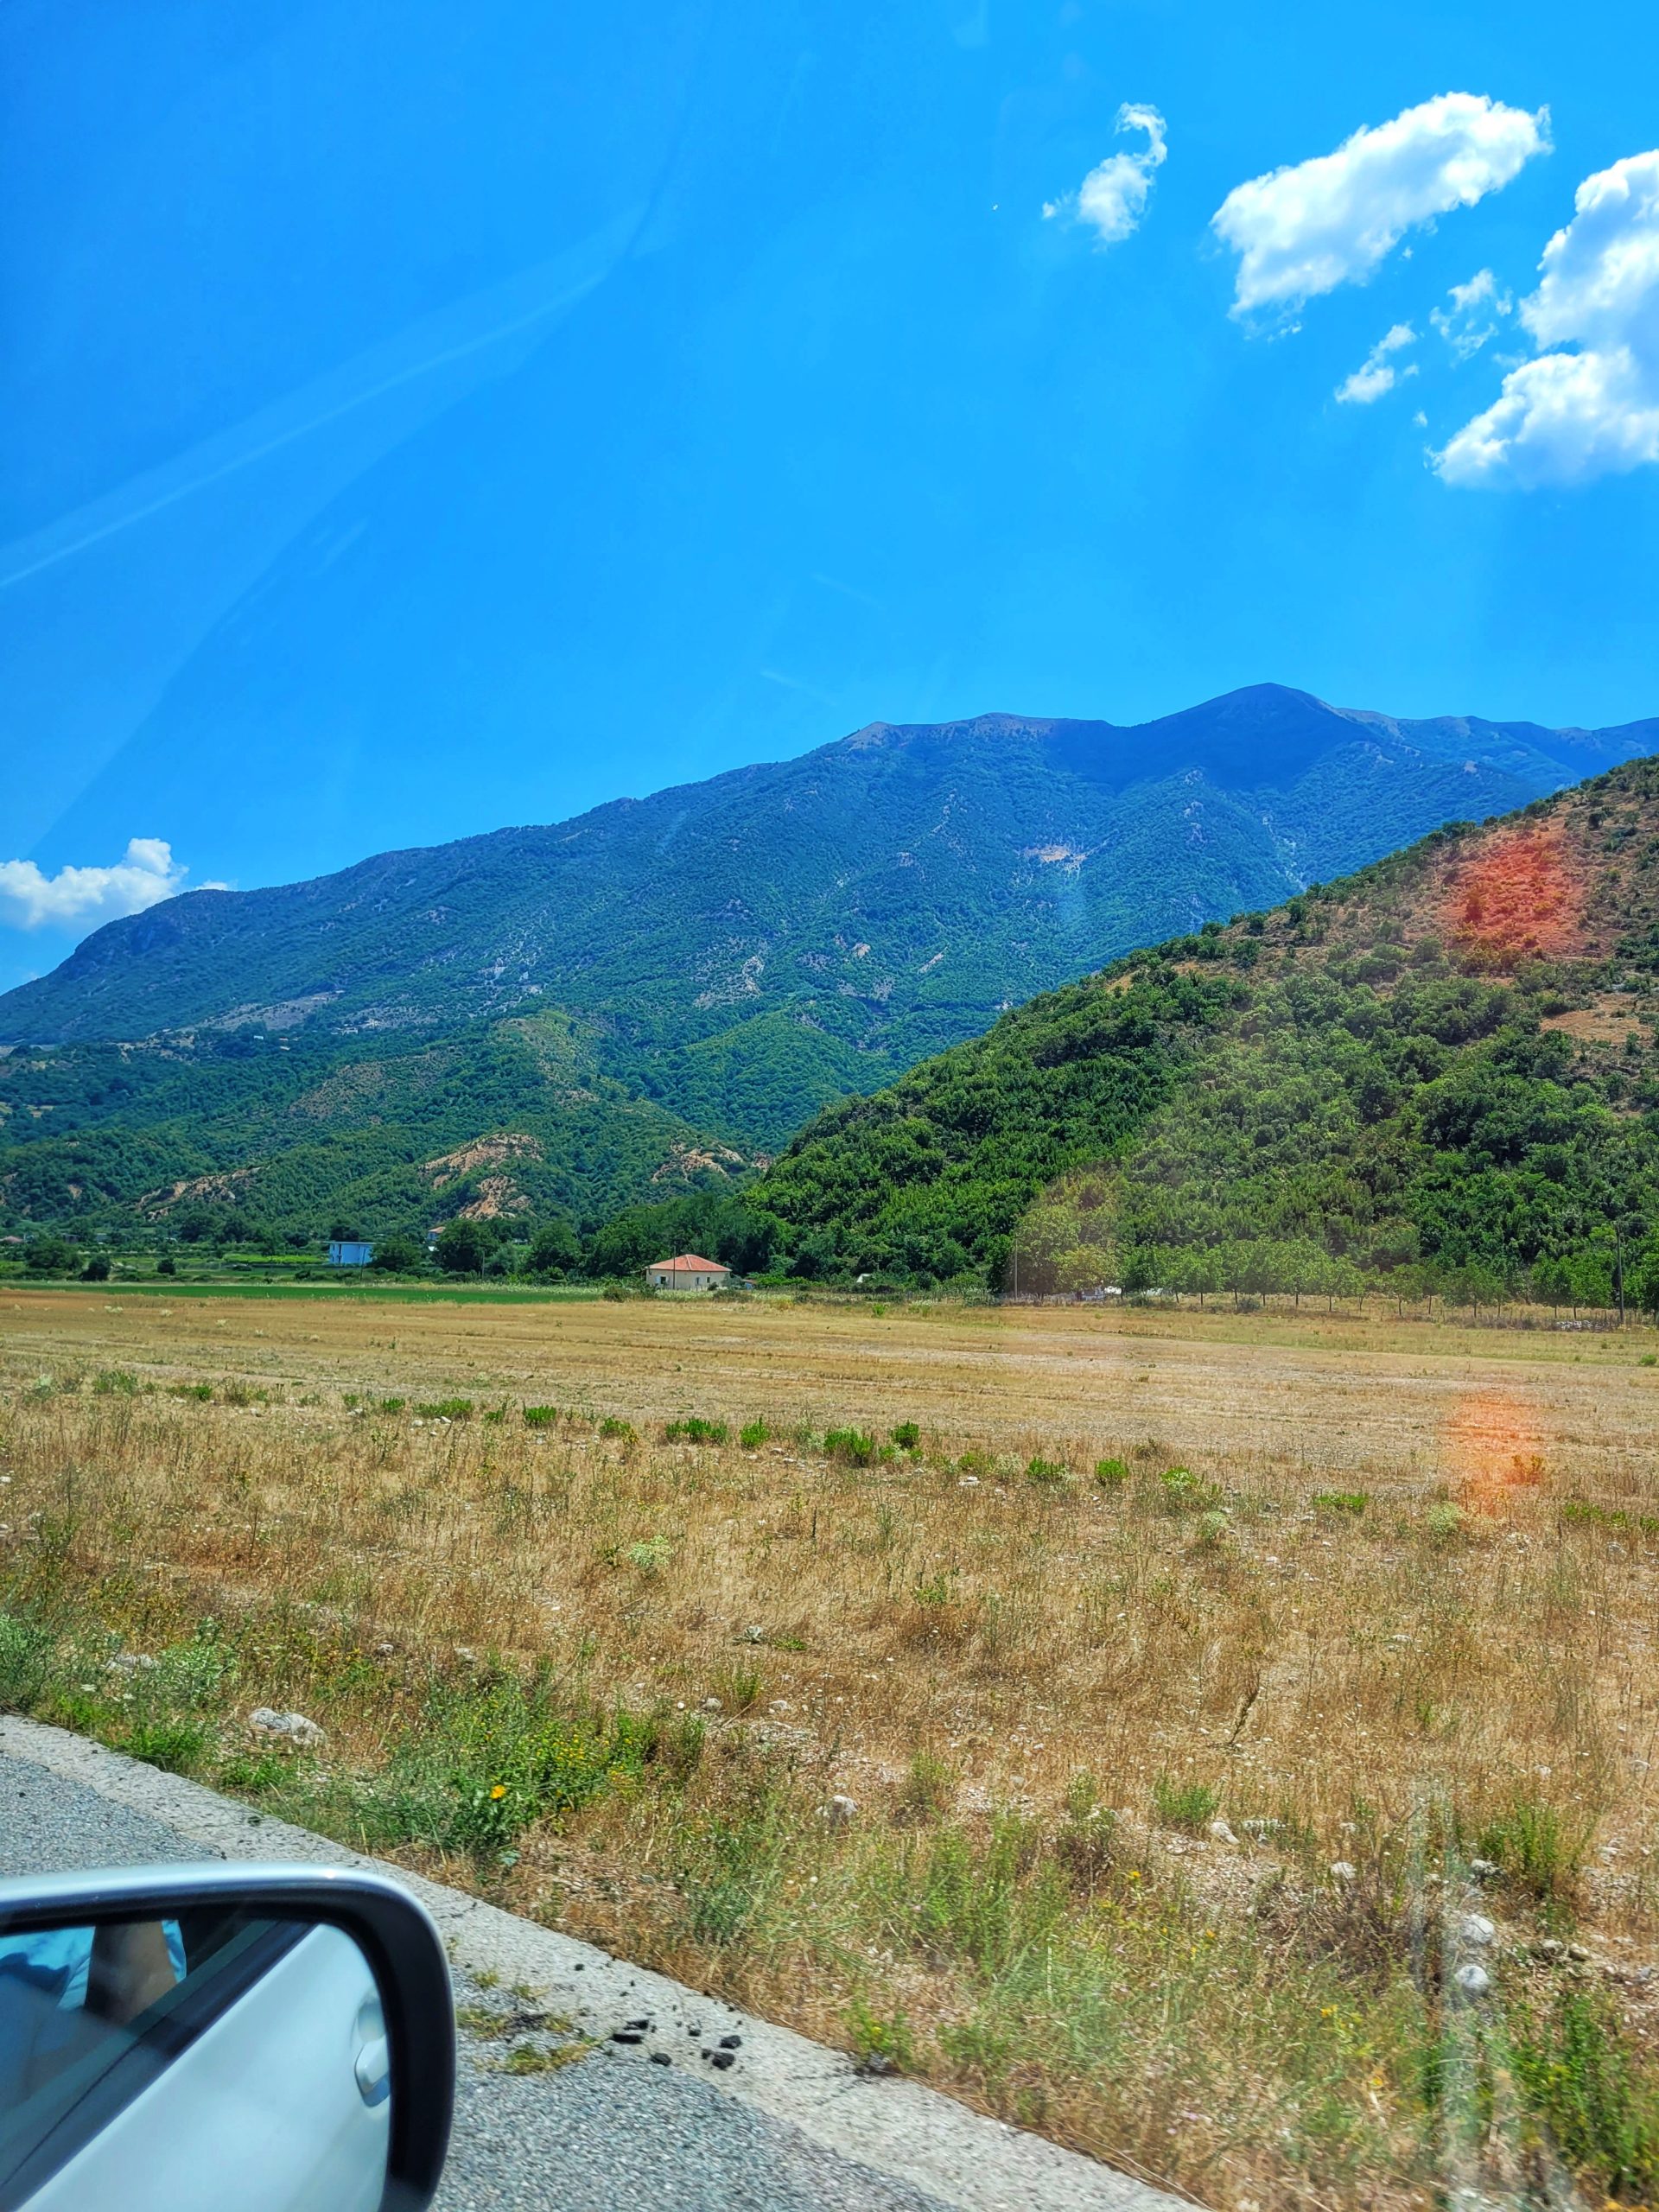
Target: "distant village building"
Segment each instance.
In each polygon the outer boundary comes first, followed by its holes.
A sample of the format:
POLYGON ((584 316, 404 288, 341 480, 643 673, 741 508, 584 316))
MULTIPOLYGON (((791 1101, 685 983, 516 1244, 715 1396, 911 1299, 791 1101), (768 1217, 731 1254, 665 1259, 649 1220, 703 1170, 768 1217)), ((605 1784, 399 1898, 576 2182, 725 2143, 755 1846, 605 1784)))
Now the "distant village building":
POLYGON ((368 1266, 372 1261, 374 1247, 371 1242, 353 1240, 331 1240, 328 1249, 328 1261, 331 1265, 351 1267, 368 1266))
POLYGON ((648 1287, 670 1291, 712 1291, 724 1287, 731 1281, 731 1269, 721 1264, 690 1253, 653 1263, 644 1271, 648 1287))

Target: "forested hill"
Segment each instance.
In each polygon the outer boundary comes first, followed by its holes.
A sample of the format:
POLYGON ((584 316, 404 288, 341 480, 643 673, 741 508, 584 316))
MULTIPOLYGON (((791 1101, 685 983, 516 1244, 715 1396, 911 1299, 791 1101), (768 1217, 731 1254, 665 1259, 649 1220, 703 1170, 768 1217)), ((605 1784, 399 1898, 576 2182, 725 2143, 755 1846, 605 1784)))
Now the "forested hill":
POLYGON ((1016 1252, 1022 1288, 1353 1289, 1364 1281, 1491 1295, 1523 1285, 1545 1298, 1607 1303, 1622 1264, 1631 1294, 1659 1299, 1659 761, 1645 759, 1497 823, 1440 830, 1400 854, 1274 909, 1171 940, 1008 1013, 983 1037, 929 1061, 879 1095, 830 1109, 791 1147, 754 1192, 803 1273, 1012 1277, 1016 1252))
POLYGON ((403 1051, 414 1038, 558 1010, 585 1029, 601 1073, 692 1124, 741 1144, 776 1147, 830 1097, 873 1089, 929 1053, 981 1032, 1000 1010, 1152 938, 1287 896, 1306 881, 1363 863, 1446 819, 1494 814, 1659 745, 1659 722, 1592 734, 1457 719, 1414 722, 1329 707, 1304 693, 1267 684, 1135 728, 997 715, 944 725, 876 725, 802 758, 609 806, 555 827, 510 830, 431 849, 383 855, 324 880, 247 893, 196 891, 98 931, 56 972, 0 997, 0 1041, 40 1046, 227 1036, 355 1039, 354 1063, 403 1051))

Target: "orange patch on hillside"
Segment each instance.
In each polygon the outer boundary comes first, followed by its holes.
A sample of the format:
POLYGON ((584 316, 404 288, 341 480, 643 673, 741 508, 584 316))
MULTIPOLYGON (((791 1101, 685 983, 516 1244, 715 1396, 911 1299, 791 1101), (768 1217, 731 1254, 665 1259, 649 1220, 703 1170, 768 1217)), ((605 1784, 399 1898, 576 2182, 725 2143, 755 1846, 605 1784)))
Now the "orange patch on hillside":
POLYGON ((1450 936, 1458 943, 1510 959, 1527 954, 1569 955, 1582 950, 1583 890, 1569 859, 1561 825, 1553 822, 1535 826, 1522 824, 1497 833, 1453 873, 1444 902, 1443 918, 1450 936))
POLYGON ((1501 1512, 1509 1496, 1517 1489, 1534 1487, 1543 1480, 1544 1466, 1535 1421, 1523 1401, 1491 1391, 1463 1399, 1446 1426, 1444 1440, 1447 1465, 1458 1501, 1466 1509, 1490 1515, 1501 1512))

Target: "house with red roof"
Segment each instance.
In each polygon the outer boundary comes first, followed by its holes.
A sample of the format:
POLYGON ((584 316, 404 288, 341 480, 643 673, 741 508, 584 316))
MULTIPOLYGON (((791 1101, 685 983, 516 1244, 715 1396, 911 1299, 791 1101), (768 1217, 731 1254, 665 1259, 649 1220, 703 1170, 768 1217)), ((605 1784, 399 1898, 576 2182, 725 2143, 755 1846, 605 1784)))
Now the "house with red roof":
POLYGON ((653 1289, 672 1291, 710 1291, 724 1287, 731 1281, 731 1270, 721 1264, 690 1253, 654 1262, 645 1270, 646 1284, 653 1289))

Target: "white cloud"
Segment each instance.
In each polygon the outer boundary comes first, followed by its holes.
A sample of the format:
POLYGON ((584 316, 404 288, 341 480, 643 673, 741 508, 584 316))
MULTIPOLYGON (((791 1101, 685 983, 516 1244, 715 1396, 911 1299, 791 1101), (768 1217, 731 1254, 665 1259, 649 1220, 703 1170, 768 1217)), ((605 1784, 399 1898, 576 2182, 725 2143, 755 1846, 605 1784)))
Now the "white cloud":
POLYGON ((142 910, 182 890, 188 870, 175 861, 168 841, 137 837, 129 842, 123 860, 111 866, 66 867, 49 877, 30 861, 0 861, 0 919, 27 930, 49 925, 83 929, 142 910))
POLYGON ((1415 363, 1397 371, 1388 356, 1415 343, 1416 334, 1409 322, 1395 324, 1375 346, 1359 369, 1350 375, 1335 392, 1338 402, 1369 405, 1394 388, 1399 378, 1419 373, 1415 363))
POLYGON ((1579 186, 1573 222, 1552 237, 1541 258, 1541 283, 1519 307, 1519 316, 1542 353, 1505 375, 1499 399, 1456 434, 1434 460, 1446 481, 1467 486, 1566 485, 1659 461, 1659 153, 1658 149, 1623 159, 1579 186))
POLYGON ((1531 114, 1480 96, 1449 92, 1408 110, 1386 124, 1357 130, 1334 152, 1249 181, 1234 188, 1211 220, 1216 233, 1239 255, 1234 315, 1265 308, 1291 314, 1306 300, 1347 282, 1363 282, 1408 231, 1502 188, 1533 156, 1549 150, 1548 108, 1531 114))
POLYGON ((1042 212, 1046 220, 1065 216, 1092 226, 1102 247, 1118 244, 1135 232, 1146 210, 1155 172, 1166 159, 1166 123, 1159 110, 1147 105, 1126 103, 1117 111, 1116 131, 1145 132, 1147 145, 1139 153, 1120 152, 1109 156, 1089 173, 1077 193, 1044 205, 1042 212))
POLYGON ((1432 309, 1429 320, 1460 361, 1471 358, 1498 334, 1500 321, 1513 311, 1512 295, 1500 289, 1491 269, 1483 269, 1465 283, 1450 286, 1451 309, 1432 309))

